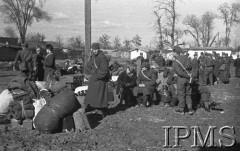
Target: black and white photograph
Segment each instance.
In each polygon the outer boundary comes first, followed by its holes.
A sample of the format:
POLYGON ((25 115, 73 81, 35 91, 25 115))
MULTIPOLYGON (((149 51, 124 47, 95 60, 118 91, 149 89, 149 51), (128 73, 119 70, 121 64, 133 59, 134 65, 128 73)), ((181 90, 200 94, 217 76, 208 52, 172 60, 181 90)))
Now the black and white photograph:
POLYGON ((240 151, 240 0, 0 0, 0 151, 240 151))

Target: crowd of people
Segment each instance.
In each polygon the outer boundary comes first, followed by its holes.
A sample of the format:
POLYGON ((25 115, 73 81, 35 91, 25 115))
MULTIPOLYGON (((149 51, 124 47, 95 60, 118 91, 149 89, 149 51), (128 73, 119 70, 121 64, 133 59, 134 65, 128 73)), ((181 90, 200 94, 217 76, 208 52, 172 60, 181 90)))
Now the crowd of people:
POLYGON ((42 52, 42 48, 37 46, 36 48, 36 52, 30 50, 28 45, 27 43, 22 45, 22 50, 18 51, 18 52, 13 65, 13 69, 14 71, 18 68, 24 76, 25 76, 35 81, 46 81, 53 78, 55 74, 54 74, 56 69, 55 62, 55 56, 53 53, 53 46, 49 44, 47 45, 46 46, 46 56, 44 56, 42 52))
MULTIPOLYGON (((125 69, 119 72, 120 65, 115 61, 109 69, 108 64, 108 60, 104 54, 100 49, 99 44, 94 43, 92 47, 93 51, 93 55, 87 64, 86 69, 91 76, 88 90, 85 101, 86 105, 106 110, 108 105, 107 100, 107 92, 108 82, 113 72, 114 76, 117 72, 119 76, 117 80, 117 92, 121 100, 121 104, 129 106, 149 107, 162 101, 165 106, 177 106, 174 111, 180 114, 184 114, 188 111, 191 116, 197 108, 202 107, 208 112, 210 112, 211 108, 210 104, 212 103, 209 90, 208 88, 220 83, 225 84, 229 84, 230 74, 230 64, 232 61, 231 57, 224 53, 220 57, 220 54, 213 52, 213 54, 202 52, 200 56, 195 53, 194 58, 190 58, 188 54, 182 51, 182 50, 179 46, 175 46, 173 50, 173 60, 166 60, 166 55, 162 54, 158 56, 153 55, 150 59, 145 59, 141 56, 137 57, 141 62, 141 70, 137 72, 137 65, 135 60, 127 64, 125 69)), ((239 71, 239 62, 235 61, 235 66, 239 71)))
MULTIPOLYGON (((140 60, 140 64, 133 60, 124 67, 116 61, 109 67, 109 60, 101 50, 98 43, 92 43, 92 54, 85 67, 85 74, 90 75, 88 86, 88 90, 85 99, 85 105, 101 110, 105 113, 107 113, 109 95, 108 90, 111 76, 118 76, 116 84, 116 93, 118 94, 121 101, 120 105, 144 107, 148 107, 154 104, 159 104, 160 101, 167 107, 172 107, 177 106, 176 113, 183 114, 188 111, 191 116, 198 107, 202 107, 208 112, 210 112, 210 105, 211 101, 210 96, 209 87, 220 83, 227 84, 229 83, 230 73, 230 64, 233 59, 224 53, 221 55, 215 52, 211 54, 202 52, 200 56, 196 53, 193 59, 189 57, 188 53, 183 52, 179 46, 175 46, 173 49, 173 56, 171 60, 167 59, 165 54, 154 55, 149 59, 144 59, 143 56, 139 56, 136 60, 140 60)), ((22 50, 18 52, 14 64, 14 71, 18 64, 21 73, 35 81, 47 81, 50 79, 54 79, 56 67, 54 54, 52 53, 53 47, 47 44, 46 49, 47 55, 44 57, 41 52, 41 48, 37 47, 35 53, 28 49, 28 45, 24 43, 22 50)), ((239 57, 234 61, 234 65, 236 68, 236 76, 239 77, 240 67, 240 61, 239 57)))

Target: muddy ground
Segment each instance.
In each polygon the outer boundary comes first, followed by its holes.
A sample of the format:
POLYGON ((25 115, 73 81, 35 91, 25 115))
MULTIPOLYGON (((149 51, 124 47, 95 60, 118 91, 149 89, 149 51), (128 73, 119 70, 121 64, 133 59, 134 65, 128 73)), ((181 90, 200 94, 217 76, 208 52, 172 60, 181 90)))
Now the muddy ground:
MULTIPOLYGON (((74 132, 54 134, 41 134, 35 130, 29 130, 22 128, 12 128, 5 125, 0 125, 0 150, 14 150, 12 151, 25 150, 84 150, 109 151, 159 151, 184 151, 182 150, 207 151, 213 150, 216 151, 240 151, 240 79, 232 78, 230 84, 226 85, 220 85, 208 88, 212 91, 212 99, 219 105, 215 107, 220 110, 214 110, 209 113, 206 112, 202 109, 198 109, 193 116, 187 114, 183 115, 178 115, 173 112, 174 108, 167 108, 162 105, 158 105, 147 108, 141 108, 133 107, 124 111, 120 111, 115 114, 107 116, 102 120, 100 116, 94 115, 90 115, 88 116, 91 126, 95 129, 76 134, 74 132), (188 139, 184 139, 180 141, 181 148, 163 148, 165 141, 165 132, 162 126, 186 126, 190 128, 193 126, 199 126, 201 132, 204 138, 210 125, 211 126, 216 126, 214 133, 214 143, 215 147, 205 147, 191 148, 194 142, 194 134, 192 129, 188 139), (230 131, 226 130, 225 133, 234 136, 236 143, 233 147, 227 148, 218 147, 220 138, 225 144, 231 144, 231 140, 225 138, 219 134, 219 131, 222 126, 233 126, 235 130, 235 135, 230 131)), ((17 73, 9 71, 0 71, 0 92, 5 88, 9 80, 11 80, 17 73)), ((174 129, 172 127, 169 134, 170 145, 174 145, 174 129)), ((180 130, 180 135, 184 135, 185 130, 180 130)), ((206 144, 209 145, 209 139, 206 144)))

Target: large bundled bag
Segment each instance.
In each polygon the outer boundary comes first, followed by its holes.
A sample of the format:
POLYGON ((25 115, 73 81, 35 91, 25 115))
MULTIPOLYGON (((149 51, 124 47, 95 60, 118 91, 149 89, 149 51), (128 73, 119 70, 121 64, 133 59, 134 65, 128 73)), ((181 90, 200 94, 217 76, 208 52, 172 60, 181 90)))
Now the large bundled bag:
POLYGON ((8 110, 9 104, 14 101, 13 97, 10 91, 8 90, 4 90, 0 95, 0 114, 6 114, 8 110))

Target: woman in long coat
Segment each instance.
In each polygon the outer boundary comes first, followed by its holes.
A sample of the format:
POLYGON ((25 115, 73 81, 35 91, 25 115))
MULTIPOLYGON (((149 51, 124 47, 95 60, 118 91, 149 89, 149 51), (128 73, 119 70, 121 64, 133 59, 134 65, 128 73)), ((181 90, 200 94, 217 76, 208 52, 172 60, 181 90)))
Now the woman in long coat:
POLYGON ((90 74, 91 76, 89 81, 88 90, 85 99, 85 105, 90 105, 90 107, 97 108, 107 108, 108 106, 108 88, 107 83, 109 80, 109 74, 108 65, 109 63, 106 57, 103 52, 100 51, 100 48, 98 43, 93 43, 92 47, 93 51, 93 56, 92 56, 87 64, 86 68, 86 72, 90 74))

